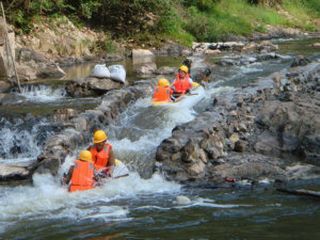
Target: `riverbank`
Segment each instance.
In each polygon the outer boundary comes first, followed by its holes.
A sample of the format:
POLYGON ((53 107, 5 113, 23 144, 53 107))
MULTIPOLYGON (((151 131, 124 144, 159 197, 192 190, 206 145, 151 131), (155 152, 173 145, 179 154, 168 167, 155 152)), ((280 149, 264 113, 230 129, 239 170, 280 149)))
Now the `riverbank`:
POLYGON ((267 179, 271 181, 287 181, 299 178, 319 178, 319 170, 320 148, 318 144, 320 124, 318 120, 319 114, 319 83, 318 78, 320 71, 320 64, 317 62, 309 64, 307 60, 299 58, 292 63, 292 68, 271 75, 238 89, 228 91, 228 98, 224 98, 225 95, 213 94, 211 105, 194 120, 173 130, 171 137, 164 140, 158 148, 156 157, 159 167, 169 179, 181 182, 194 182, 218 184, 228 181, 234 182, 245 180, 257 182, 267 179), (299 65, 308 65, 299 67, 299 65))

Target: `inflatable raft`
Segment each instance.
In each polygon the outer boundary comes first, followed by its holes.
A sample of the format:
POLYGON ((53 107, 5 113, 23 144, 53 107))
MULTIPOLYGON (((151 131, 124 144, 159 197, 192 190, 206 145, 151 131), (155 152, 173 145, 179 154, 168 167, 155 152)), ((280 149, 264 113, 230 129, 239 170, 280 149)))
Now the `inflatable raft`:
POLYGON ((129 175, 129 171, 125 164, 123 164, 120 160, 116 159, 115 161, 115 165, 112 172, 111 177, 112 178, 117 178, 124 177, 129 175))
POLYGON ((203 87, 199 84, 195 82, 192 83, 193 87, 190 93, 184 94, 177 98, 176 99, 175 101, 152 101, 152 105, 155 106, 162 106, 177 107, 190 108, 192 107, 205 97, 205 91, 203 87))

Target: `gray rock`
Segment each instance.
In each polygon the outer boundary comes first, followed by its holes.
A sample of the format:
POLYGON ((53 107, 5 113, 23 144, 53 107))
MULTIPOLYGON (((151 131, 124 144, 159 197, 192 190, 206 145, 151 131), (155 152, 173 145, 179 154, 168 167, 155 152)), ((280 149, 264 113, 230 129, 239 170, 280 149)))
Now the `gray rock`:
POLYGON ((57 65, 50 65, 46 67, 42 69, 41 68, 37 74, 37 77, 42 78, 52 78, 59 79, 65 76, 66 73, 57 65))
POLYGON ((0 164, 0 180, 3 181, 24 180, 31 176, 31 171, 29 170, 25 167, 11 165, 5 164, 0 164))
POLYGON ((26 62, 33 61, 37 63, 42 62, 46 63, 48 60, 45 56, 40 53, 37 52, 31 49, 27 48, 20 48, 16 49, 16 51, 17 61, 21 63, 22 62, 26 62))
POLYGON ((6 92, 11 88, 11 84, 7 81, 1 81, 0 79, 0 93, 2 93, 6 92))
POLYGON ((63 109, 58 109, 54 111, 54 113, 53 117, 54 121, 65 122, 70 120, 78 115, 78 111, 74 109, 70 108, 61 108, 63 109))
POLYGON ((311 63, 311 60, 306 57, 305 57, 301 55, 300 55, 296 57, 295 57, 291 65, 291 67, 304 66, 305 66, 310 63, 311 63))
POLYGON ((123 88, 124 84, 105 78, 101 78, 89 77, 84 79, 74 80, 71 81, 66 84, 66 92, 71 96, 76 97, 80 97, 93 96, 105 94, 107 92, 111 90, 123 88))
POLYGON ((146 49, 133 49, 132 52, 132 60, 134 65, 137 64, 149 63, 154 61, 155 56, 150 50, 146 49))
POLYGON ((37 79, 37 74, 38 74, 37 70, 38 66, 31 66, 23 64, 18 64, 17 66, 17 70, 19 77, 21 81, 30 81, 36 79, 37 79))
POLYGON ((179 196, 177 196, 176 199, 176 203, 180 205, 187 205, 191 203, 191 201, 188 197, 181 195, 179 196))
POLYGON ((172 67, 165 66, 158 68, 155 72, 156 74, 161 75, 171 75, 177 72, 177 68, 176 67, 172 67))
POLYGON ((157 67, 158 66, 154 63, 145 63, 145 64, 138 66, 135 67, 135 71, 138 75, 143 76, 150 76, 156 73, 157 67))

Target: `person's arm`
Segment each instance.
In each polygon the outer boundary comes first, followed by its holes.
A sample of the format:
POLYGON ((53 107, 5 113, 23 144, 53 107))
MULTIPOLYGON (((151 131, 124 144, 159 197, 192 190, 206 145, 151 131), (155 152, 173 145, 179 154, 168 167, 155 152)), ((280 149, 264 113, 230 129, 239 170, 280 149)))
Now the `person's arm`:
POLYGON ((71 179, 74 168, 74 166, 71 166, 68 172, 69 173, 65 173, 63 179, 63 183, 65 184, 69 184, 69 183, 71 179))
POLYGON ((108 168, 110 166, 114 166, 115 164, 115 156, 113 151, 111 147, 109 154, 109 158, 108 165, 107 164, 108 168))

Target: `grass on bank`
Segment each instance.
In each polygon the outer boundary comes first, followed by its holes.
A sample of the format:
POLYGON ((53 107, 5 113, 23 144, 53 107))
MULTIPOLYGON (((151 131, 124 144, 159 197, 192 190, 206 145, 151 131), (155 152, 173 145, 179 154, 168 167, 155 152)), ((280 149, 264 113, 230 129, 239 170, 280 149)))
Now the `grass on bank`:
POLYGON ((308 31, 316 31, 318 27, 314 24, 313 19, 320 16, 320 1, 314 0, 284 0, 283 5, 272 8, 261 5, 251 5, 245 0, 230 0, 224 1, 212 2, 212 5, 207 5, 204 11, 195 6, 189 6, 186 11, 184 18, 186 22, 185 30, 195 37, 199 41, 212 41, 223 40, 231 35, 241 35, 245 36, 250 34, 255 31, 260 32, 266 31, 266 25, 299 28, 308 31))

